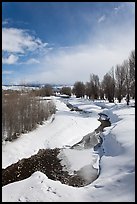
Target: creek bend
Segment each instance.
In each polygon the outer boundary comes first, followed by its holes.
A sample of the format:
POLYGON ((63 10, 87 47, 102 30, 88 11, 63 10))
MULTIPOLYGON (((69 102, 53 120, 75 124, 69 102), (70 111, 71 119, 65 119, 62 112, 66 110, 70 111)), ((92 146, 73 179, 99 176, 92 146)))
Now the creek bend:
MULTIPOLYGON (((92 166, 86 166, 70 175, 68 171, 64 170, 64 166, 60 163, 62 162, 58 155, 60 154, 60 152, 65 148, 55 148, 53 149, 40 149, 37 154, 34 155, 28 158, 24 158, 2 170, 2 186, 4 186, 10 183, 11 183, 25 179, 31 176, 34 172, 39 171, 40 171, 45 174, 50 179, 54 180, 58 180, 62 183, 68 185, 76 187, 80 187, 85 186, 89 184, 98 178, 99 173, 97 169, 92 166), (83 175, 83 171, 88 169, 89 167, 93 174, 90 179, 88 179, 84 176, 83 175)), ((111 124, 109 120, 105 114, 100 113, 100 118, 98 119, 101 123, 99 127, 92 132, 84 136, 81 141, 69 147, 70 151, 75 149, 76 150, 80 151, 84 149, 94 148, 99 148, 102 142, 100 135, 104 128, 110 126, 111 124), (101 117, 105 115, 105 120, 101 118, 101 117)), ((85 116, 86 112, 67 104, 67 105, 70 109, 70 111, 76 111, 80 112, 80 114, 84 113, 85 116)))

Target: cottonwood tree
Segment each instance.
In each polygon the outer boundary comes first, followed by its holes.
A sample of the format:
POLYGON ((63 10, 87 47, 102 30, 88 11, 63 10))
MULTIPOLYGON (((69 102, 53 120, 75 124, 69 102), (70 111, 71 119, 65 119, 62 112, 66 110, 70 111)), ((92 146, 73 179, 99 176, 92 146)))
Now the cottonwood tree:
POLYGON ((100 82, 99 87, 99 95, 100 99, 104 100, 104 93, 103 84, 104 83, 100 82))
POLYGON ((92 94, 91 90, 91 86, 90 82, 86 82, 85 87, 85 93, 88 98, 91 99, 92 94))
POLYGON ((35 92, 36 95, 39 96, 44 97, 45 96, 49 96, 53 95, 53 89, 51 85, 46 85, 38 90, 32 91, 35 92))
POLYGON ((71 87, 62 87, 60 91, 61 94, 65 94, 69 96, 71 96, 71 87))
POLYGON ((113 67, 110 72, 106 73, 103 78, 102 85, 104 92, 105 96, 108 100, 110 102, 114 102, 115 87, 115 85, 114 72, 113 67))
POLYGON ((121 65, 117 65, 115 71, 115 75, 116 89, 116 96, 119 102, 120 104, 121 102, 121 101, 125 93, 125 80, 126 76, 125 67, 121 65))
POLYGON ((130 81, 130 94, 132 98, 135 98, 135 50, 133 50, 130 55, 129 60, 129 67, 130 81))
POLYGON ((98 75, 92 74, 90 76, 90 82, 87 82, 86 85, 86 94, 89 98, 95 100, 93 99, 98 99, 99 97, 99 85, 100 87, 99 79, 98 75))
POLYGON ((124 60, 123 64, 122 64, 125 70, 125 83, 126 93, 126 97, 127 105, 129 105, 130 97, 130 90, 131 86, 129 85, 131 85, 130 74, 130 70, 129 61, 128 60, 124 60))
POLYGON ((78 81, 76 82, 75 83, 73 89, 73 93, 75 94, 77 98, 84 97, 85 93, 85 86, 83 82, 79 81, 78 81))
POLYGON ((91 92, 92 94, 91 93, 93 100, 95 99, 98 99, 99 95, 99 79, 98 75, 92 74, 91 73, 90 77, 91 92))

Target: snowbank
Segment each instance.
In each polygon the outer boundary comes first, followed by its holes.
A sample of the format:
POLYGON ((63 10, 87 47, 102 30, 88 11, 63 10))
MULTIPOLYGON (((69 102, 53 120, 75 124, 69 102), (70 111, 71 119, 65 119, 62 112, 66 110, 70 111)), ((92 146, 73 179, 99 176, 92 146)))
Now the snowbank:
MULTIPOLYGON (((65 145, 71 145, 82 139, 82 137, 97 128, 100 124, 97 120, 98 111, 105 113, 110 117, 112 124, 111 126, 106 128, 102 135, 103 141, 101 149, 97 151, 103 153, 100 162, 100 167, 101 169, 99 177, 92 183, 84 187, 79 188, 68 186, 57 181, 53 181, 47 178, 47 176, 40 172, 36 172, 30 177, 24 180, 7 185, 2 188, 2 201, 5 202, 135 202, 135 109, 132 107, 128 107, 124 104, 112 104, 111 106, 107 104, 104 109, 102 109, 92 102, 91 106, 94 105, 93 116, 86 118, 82 117, 79 113, 74 112, 70 112, 68 108, 61 102, 57 100, 56 102, 58 111, 54 121, 51 123, 47 123, 33 132, 23 136, 13 143, 6 143, 3 147, 3 167, 7 166, 21 158, 33 154, 38 151, 39 148, 54 147, 62 147, 65 145)), ((73 170, 80 170, 84 164, 85 167, 94 162, 94 167, 99 167, 99 159, 95 156, 97 152, 93 152, 89 149, 78 154, 78 150, 73 150, 73 158, 69 149, 65 149, 60 157, 66 158, 66 165, 68 165, 70 172, 73 170), (89 156, 85 158, 84 153, 89 156)), ((75 99, 74 104, 86 103, 89 106, 85 101, 75 99)), ((89 170, 86 175, 90 176, 89 170)), ((86 172, 85 168, 84 172, 86 172)))

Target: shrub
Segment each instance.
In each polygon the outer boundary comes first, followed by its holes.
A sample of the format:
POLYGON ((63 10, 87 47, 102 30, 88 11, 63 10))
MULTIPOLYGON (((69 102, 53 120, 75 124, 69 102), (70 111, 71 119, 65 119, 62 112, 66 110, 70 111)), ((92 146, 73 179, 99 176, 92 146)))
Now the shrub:
POLYGON ((38 124, 42 124, 42 122, 48 119, 48 117, 55 113, 56 109, 54 103, 51 101, 42 101, 38 100, 35 96, 30 95, 29 93, 25 93, 21 94, 21 92, 19 93, 12 91, 14 92, 3 92, 2 95, 2 140, 7 140, 11 141, 16 138, 22 133, 25 133, 30 131, 36 128, 38 124))

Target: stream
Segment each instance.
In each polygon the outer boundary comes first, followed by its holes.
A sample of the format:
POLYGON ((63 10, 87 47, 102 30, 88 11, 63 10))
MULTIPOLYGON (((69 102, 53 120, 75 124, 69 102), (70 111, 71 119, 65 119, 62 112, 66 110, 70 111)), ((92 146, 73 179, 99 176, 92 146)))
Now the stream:
MULTIPOLYGON (((11 183, 25 179, 31 176, 34 172, 39 171, 40 171, 45 174, 50 179, 58 181, 58 180, 62 183, 70 186, 79 187, 85 186, 97 179, 99 174, 98 169, 97 169, 90 165, 86 166, 70 175, 68 171, 64 169, 64 167, 62 164, 62 159, 59 158, 59 154, 65 149, 63 148, 56 148, 52 149, 40 149, 37 154, 34 155, 28 158, 24 158, 2 170, 2 186, 4 186, 10 183, 11 183), (90 179, 86 177, 87 175, 82 176, 84 171, 89 172, 89 168, 93 175, 90 179)), ((111 124, 106 114, 106 118, 105 120, 101 118, 103 114, 100 113, 100 118, 98 119, 101 123, 99 127, 92 132, 84 136, 81 141, 71 146, 66 148, 73 152, 74 150, 78 150, 78 151, 86 149, 94 148, 96 150, 101 146, 102 142, 102 138, 100 137, 100 133, 102 132, 105 127, 111 126, 111 124)), ((66 104, 70 109, 70 111, 77 111, 81 113, 79 114, 86 114, 86 112, 82 110, 72 106, 71 104, 66 104)), ((91 176, 89 175, 88 175, 89 178, 91 176)), ((87 115, 89 114, 88 112, 87 115)))

